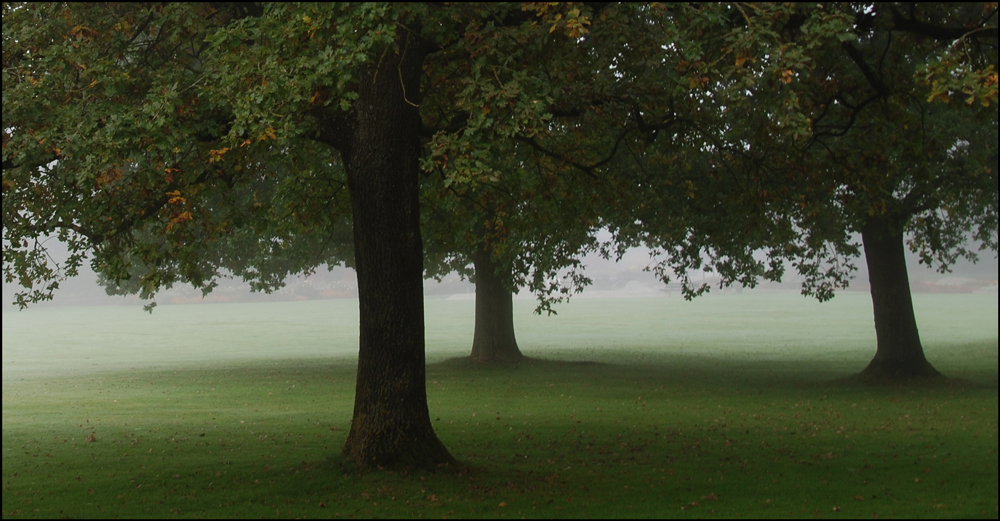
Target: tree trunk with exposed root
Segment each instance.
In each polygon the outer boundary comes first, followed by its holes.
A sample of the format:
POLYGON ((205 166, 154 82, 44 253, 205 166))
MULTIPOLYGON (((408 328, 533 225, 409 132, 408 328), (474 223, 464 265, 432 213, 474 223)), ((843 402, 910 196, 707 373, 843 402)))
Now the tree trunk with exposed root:
POLYGON ((426 397, 423 297, 423 261, 418 202, 418 185, 420 146, 418 139, 420 78, 424 52, 413 42, 406 42, 405 34, 399 37, 399 52, 386 52, 380 63, 361 72, 359 80, 359 96, 354 105, 354 123, 342 151, 351 195, 360 308, 360 339, 356 394, 353 421, 342 452, 363 470, 383 468, 432 467, 455 462, 432 429, 426 397))
POLYGON ((926 360, 916 324, 907 272, 904 249, 903 220, 884 217, 871 217, 861 231, 869 274, 877 342, 877 350, 874 358, 861 374, 862 378, 869 380, 897 380, 924 377, 941 377, 940 373, 926 360))

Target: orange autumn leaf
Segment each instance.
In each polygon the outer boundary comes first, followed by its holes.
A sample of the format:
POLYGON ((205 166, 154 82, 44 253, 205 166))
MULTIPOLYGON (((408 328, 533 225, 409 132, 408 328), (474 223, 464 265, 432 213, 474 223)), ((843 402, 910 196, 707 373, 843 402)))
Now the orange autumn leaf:
POLYGON ((185 198, 181 197, 179 190, 173 190, 175 191, 165 193, 169 197, 168 204, 173 205, 182 204, 186 202, 185 198))

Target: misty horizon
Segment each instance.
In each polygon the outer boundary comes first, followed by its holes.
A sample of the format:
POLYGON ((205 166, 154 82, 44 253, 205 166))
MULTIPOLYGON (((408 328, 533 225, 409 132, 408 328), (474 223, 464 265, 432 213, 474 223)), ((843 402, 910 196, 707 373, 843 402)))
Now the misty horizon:
MULTIPOLYGON (((184 283, 159 292, 155 300, 159 305, 200 303, 266 302, 357 297, 357 282, 353 269, 337 265, 329 271, 324 264, 308 277, 301 274, 289 277, 284 287, 271 293, 251 292, 249 284, 237 278, 221 278, 218 287, 203 298, 201 291, 184 283)), ((650 271, 645 269, 653 264, 647 248, 634 248, 627 251, 620 261, 606 260, 594 253, 584 257, 585 273, 594 282, 575 298, 607 296, 653 296, 661 294, 680 295, 675 279, 667 287, 650 271)), ((950 273, 941 273, 920 263, 917 255, 907 250, 907 266, 912 290, 916 292, 953 292, 996 291, 998 275, 998 259, 988 251, 981 252, 979 262, 975 264, 961 258, 952 268, 950 273)), ((148 303, 135 295, 109 297, 98 283, 96 275, 86 262, 79 275, 61 283, 52 300, 28 306, 141 305, 148 303)), ((441 298, 448 295, 475 294, 475 285, 451 273, 440 282, 430 279, 424 281, 424 293, 429 298, 441 298)), ((798 292, 801 279, 789 266, 781 283, 762 281, 756 290, 798 292)), ((693 271, 690 278, 694 284, 706 283, 712 286, 711 294, 755 290, 737 286, 719 290, 717 274, 693 271)), ((855 271, 849 291, 868 291, 867 273, 863 254, 855 260, 859 271, 855 271)), ((4 307, 10 308, 20 285, 3 281, 4 307)), ((535 296, 523 287, 515 299, 531 299, 535 296)), ((57 257, 62 251, 51 252, 57 257)))

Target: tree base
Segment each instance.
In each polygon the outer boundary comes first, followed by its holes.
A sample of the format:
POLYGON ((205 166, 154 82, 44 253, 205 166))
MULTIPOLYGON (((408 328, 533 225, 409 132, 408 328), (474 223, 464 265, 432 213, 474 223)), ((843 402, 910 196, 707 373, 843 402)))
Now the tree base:
POLYGON ((502 356, 469 356, 467 359, 471 364, 479 366, 518 366, 530 360, 529 358, 519 353, 515 354, 510 354, 502 356))
POLYGON ((902 365, 885 363, 874 359, 858 376, 859 380, 872 383, 882 382, 893 383, 913 381, 947 380, 944 376, 925 360, 915 363, 902 365))
POLYGON ((513 359, 507 358, 495 359, 466 356, 453 358, 433 364, 439 367, 457 369, 490 369, 494 368, 503 369, 518 369, 526 367, 561 368, 568 369, 601 365, 597 362, 589 361, 574 361, 552 360, 523 356, 513 359))
POLYGON ((411 440, 407 443, 398 445, 388 450, 384 447, 374 447, 366 444, 356 438, 350 436, 343 449, 342 456, 353 462, 361 472, 367 472, 379 470, 410 470, 414 469, 429 470, 444 468, 457 467, 457 462, 433 433, 429 436, 411 440))

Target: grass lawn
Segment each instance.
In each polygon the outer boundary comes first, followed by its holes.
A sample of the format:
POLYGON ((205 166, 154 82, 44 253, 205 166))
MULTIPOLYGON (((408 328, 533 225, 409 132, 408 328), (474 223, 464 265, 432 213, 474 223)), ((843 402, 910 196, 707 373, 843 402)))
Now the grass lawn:
POLYGON ((531 316, 532 301, 514 301, 521 350, 538 361, 513 369, 472 367, 455 357, 468 354, 472 338, 473 301, 427 300, 428 390, 431 415, 441 440, 463 464, 463 469, 406 475, 383 472, 359 475, 338 456, 352 416, 357 334, 357 300, 254 304, 160 306, 150 317, 137 307, 47 308, 3 312, 2 517, 718 517, 997 517, 998 303, 996 295, 915 295, 918 322, 930 363, 959 382, 934 386, 867 387, 837 380, 862 370, 875 352, 869 296, 849 291, 822 305, 796 295, 744 293, 684 301, 679 298, 576 300, 551 317, 531 316))

